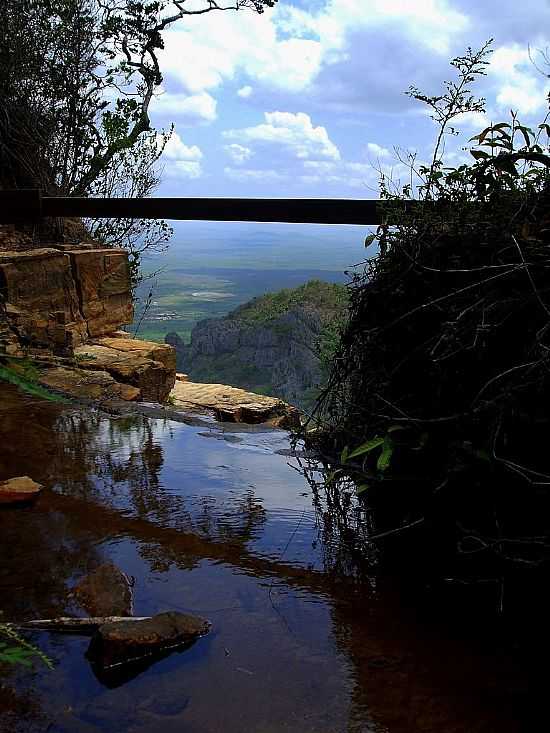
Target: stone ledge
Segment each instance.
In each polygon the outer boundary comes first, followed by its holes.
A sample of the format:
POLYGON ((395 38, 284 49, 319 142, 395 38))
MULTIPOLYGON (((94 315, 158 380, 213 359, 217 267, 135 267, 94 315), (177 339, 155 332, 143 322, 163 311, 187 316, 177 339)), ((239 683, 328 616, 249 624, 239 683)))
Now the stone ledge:
POLYGON ((297 427, 300 423, 299 410, 277 398, 260 395, 238 388, 217 384, 208 384, 177 381, 170 395, 172 403, 175 407, 190 410, 211 412, 218 421, 254 424, 263 423, 269 423, 274 426, 284 428, 297 427))
POLYGON ((175 353, 170 346, 126 338, 106 337, 76 348, 74 352, 81 369, 95 371, 106 371, 118 381, 137 387, 143 400, 161 403, 165 401, 174 385, 175 379, 175 353))

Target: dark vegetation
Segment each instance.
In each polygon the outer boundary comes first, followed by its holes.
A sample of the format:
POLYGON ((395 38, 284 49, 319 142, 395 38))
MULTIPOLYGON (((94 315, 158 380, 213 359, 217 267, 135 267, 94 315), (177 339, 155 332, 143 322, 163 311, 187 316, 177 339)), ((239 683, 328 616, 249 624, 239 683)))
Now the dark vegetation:
POLYGON ((429 97, 412 88, 411 95, 428 104, 439 129, 432 162, 422 167, 410 156, 411 182, 399 187, 382 177, 383 206, 387 222, 377 230, 379 253, 351 283, 349 320, 341 338, 327 386, 316 407, 317 422, 307 424, 305 436, 325 457, 327 469, 323 483, 312 473, 325 528, 346 536, 352 531, 361 536, 364 548, 402 571, 464 583, 489 584, 498 611, 517 604, 542 617, 540 591, 546 582, 550 547, 550 465, 548 459, 550 372, 550 301, 549 132, 546 118, 535 130, 524 127, 513 113, 509 121, 492 125, 470 140, 472 162, 448 169, 443 162, 443 146, 455 118, 463 112, 483 109, 483 100, 475 99, 469 87, 485 70, 489 48, 452 61, 458 80, 447 83, 443 95, 429 97), (531 597, 507 592, 530 584, 531 597))

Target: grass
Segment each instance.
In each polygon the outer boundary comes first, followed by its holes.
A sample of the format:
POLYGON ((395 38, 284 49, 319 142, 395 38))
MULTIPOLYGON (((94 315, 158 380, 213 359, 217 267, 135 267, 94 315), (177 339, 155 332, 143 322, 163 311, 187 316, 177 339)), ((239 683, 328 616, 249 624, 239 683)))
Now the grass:
POLYGON ((37 382, 39 373, 34 364, 28 361, 22 361, 17 363, 9 362, 5 365, 0 364, 0 381, 6 382, 16 386, 26 393, 39 398, 50 401, 60 403, 65 403, 68 401, 60 396, 51 392, 37 382))

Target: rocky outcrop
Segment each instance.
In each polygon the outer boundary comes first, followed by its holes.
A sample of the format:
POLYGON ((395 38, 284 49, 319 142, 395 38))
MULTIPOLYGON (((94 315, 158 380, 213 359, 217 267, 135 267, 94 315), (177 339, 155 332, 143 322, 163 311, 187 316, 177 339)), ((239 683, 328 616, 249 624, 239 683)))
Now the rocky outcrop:
POLYGON ((174 350, 168 345, 137 340, 126 336, 125 338, 117 337, 108 337, 95 340, 88 344, 76 348, 74 353, 82 368, 87 370, 107 372, 118 381, 139 389, 141 399, 153 402, 164 402, 175 384, 175 374, 176 358, 174 350))
POLYGON ((264 389, 286 401, 298 405, 304 404, 304 396, 308 391, 316 388, 322 381, 321 363, 316 353, 315 345, 322 328, 321 318, 313 311, 297 307, 266 323, 254 324, 231 317, 202 320, 193 328, 190 345, 186 345, 177 334, 168 333, 164 340, 176 349, 178 370, 187 372, 191 380, 224 382, 251 389, 264 389))
POLYGON ((254 424, 261 423, 270 423, 273 427, 289 428, 299 426, 300 422, 299 410, 276 398, 255 394, 241 389, 218 384, 206 384, 177 381, 171 394, 172 404, 176 407, 192 411, 210 411, 218 421, 254 424))
POLYGON ((0 347, 6 353, 15 355, 40 350, 66 355, 90 337, 105 335, 132 321, 133 312, 127 255, 126 251, 108 248, 93 248, 89 243, 78 246, 61 244, 27 251, 0 251, 0 321, 4 322, 0 334, 0 347))
POLYGON ((175 382, 175 352, 170 346, 131 339, 128 334, 114 333, 120 326, 133 322, 133 310, 127 251, 120 249, 102 248, 86 242, 79 245, 61 243, 39 248, 0 252, 0 354, 16 357, 75 357, 78 368, 53 360, 49 368, 40 369, 40 383, 72 397, 101 400, 122 399, 164 402, 175 382))

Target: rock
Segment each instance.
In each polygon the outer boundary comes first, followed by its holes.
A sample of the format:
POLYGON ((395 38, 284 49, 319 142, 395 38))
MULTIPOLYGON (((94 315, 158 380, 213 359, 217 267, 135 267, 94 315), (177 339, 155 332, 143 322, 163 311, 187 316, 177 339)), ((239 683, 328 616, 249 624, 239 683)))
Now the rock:
POLYGON ((127 251, 120 249, 103 248, 88 250, 75 250, 70 252, 74 275, 80 294, 82 314, 87 324, 90 337, 100 336, 116 330, 119 326, 133 322, 133 308, 130 290, 130 277, 127 251))
POLYGON ((154 402, 164 402, 175 384, 175 354, 171 346, 129 338, 109 337, 94 340, 93 343, 78 347, 75 351, 75 357, 80 360, 79 366, 84 369, 106 371, 118 381, 140 388, 141 399, 154 402))
POLYGON ((175 376, 176 380, 176 381, 183 382, 188 382, 189 380, 189 376, 190 375, 179 372, 177 372, 175 376))
MULTIPOLYGON (((0 286, 3 295, 0 311, 0 319, 16 339, 21 350, 48 349, 55 354, 70 354, 75 346, 83 343, 91 336, 100 336, 112 332, 120 326, 133 322, 133 310, 127 252, 123 250, 93 247, 87 243, 74 245, 51 245, 25 251, 0 251, 0 286)), ((0 349, 14 353, 13 339, 3 336, 0 340, 0 349)))
POLYGON ((175 373, 175 353, 173 348, 166 344, 159 343, 141 340, 126 336, 126 338, 115 337, 111 335, 93 340, 92 343, 102 346, 109 347, 120 351, 137 355, 157 361, 163 364, 175 373))
POLYGON ((61 352, 85 340, 87 333, 86 323, 80 310, 80 304, 69 255, 52 248, 42 248, 31 251, 17 252, 0 252, 0 280, 4 294, 4 318, 18 338, 22 346, 50 347, 54 352, 61 352))
POLYGON ((130 616, 133 612, 133 600, 130 580, 127 575, 111 562, 106 562, 98 567, 77 584, 74 590, 74 595, 82 607, 92 616, 130 616))
POLYGON ((87 656, 96 664, 104 669, 131 662, 139 661, 145 657, 161 653, 168 649, 189 645, 209 631, 210 623, 202 618, 177 612, 164 612, 142 621, 126 621, 106 624, 100 627, 92 638, 87 656))
POLYGON ((299 410, 276 398, 251 393, 239 388, 216 384, 207 384, 177 381, 170 395, 174 406, 192 410, 202 410, 212 411, 217 420, 226 422, 249 423, 253 424, 268 422, 274 426, 288 428, 300 425, 299 410))
POLYGON ((37 497, 43 488, 41 484, 37 483, 27 476, 21 476, 12 478, 0 483, 0 503, 17 503, 30 501, 37 497))
POLYGON ((101 401, 119 399, 130 401, 137 400, 140 396, 140 390, 130 385, 118 383, 111 375, 104 371, 88 371, 81 369, 62 367, 55 367, 41 371, 37 381, 44 386, 76 398, 81 398, 101 401))

